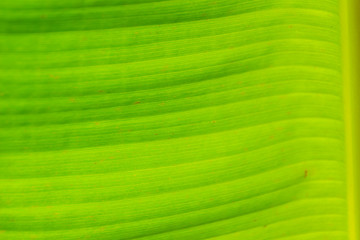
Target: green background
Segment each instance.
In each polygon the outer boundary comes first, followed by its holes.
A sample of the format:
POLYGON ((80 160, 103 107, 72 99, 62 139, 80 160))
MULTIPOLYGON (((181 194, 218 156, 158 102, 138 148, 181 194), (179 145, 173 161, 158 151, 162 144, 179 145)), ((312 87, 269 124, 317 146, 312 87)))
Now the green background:
POLYGON ((349 204, 347 194, 355 192, 355 184, 349 184, 350 164, 354 164, 355 154, 349 155, 349 132, 353 132, 353 93, 347 93, 356 78, 350 72, 353 41, 342 29, 349 27, 347 11, 338 0, 132 0, 89 0, 83 1, 3 0, 0 4, 0 208, 0 239, 182 239, 186 240, 207 239, 217 240, 234 239, 333 240, 355 238, 354 230, 348 230, 347 220, 356 204, 349 204))

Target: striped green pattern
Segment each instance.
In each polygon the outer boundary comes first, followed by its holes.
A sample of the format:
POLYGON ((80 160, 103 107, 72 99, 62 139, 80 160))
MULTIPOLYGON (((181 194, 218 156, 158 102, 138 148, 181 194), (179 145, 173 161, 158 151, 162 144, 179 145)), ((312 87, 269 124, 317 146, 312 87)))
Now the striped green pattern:
POLYGON ((344 132, 341 67, 339 0, 29 0, 1 0, 0 8, 0 240, 70 240, 81 239, 104 240, 198 240, 202 239, 221 240, 347 240, 347 213, 344 153, 344 132))

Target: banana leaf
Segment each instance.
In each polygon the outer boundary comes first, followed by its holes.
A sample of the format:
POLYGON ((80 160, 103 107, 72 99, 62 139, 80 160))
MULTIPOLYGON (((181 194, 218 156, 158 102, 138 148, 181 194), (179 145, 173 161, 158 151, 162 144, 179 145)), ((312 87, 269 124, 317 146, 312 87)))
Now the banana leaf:
POLYGON ((357 109, 358 85, 356 23, 356 2, 343 0, 47 0, 1 0, 0 8, 0 240, 70 240, 81 239, 104 240, 198 240, 202 239, 217 240, 358 240, 359 175, 357 122, 359 114, 357 109))

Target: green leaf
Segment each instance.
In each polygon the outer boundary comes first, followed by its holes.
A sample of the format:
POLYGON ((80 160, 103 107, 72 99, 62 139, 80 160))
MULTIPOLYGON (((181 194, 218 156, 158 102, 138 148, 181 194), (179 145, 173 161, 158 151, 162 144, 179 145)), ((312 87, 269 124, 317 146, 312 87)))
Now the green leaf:
POLYGON ((348 216, 356 204, 349 204, 349 192, 354 193, 356 185, 349 184, 349 162, 345 156, 348 152, 350 100, 345 97, 350 77, 343 77, 344 66, 347 36, 341 33, 347 22, 337 0, 72 0, 53 1, 32 0, 1 0, 0 8, 0 240, 52 239, 70 240, 81 239, 106 240, 144 239, 149 240, 231 240, 235 239, 252 240, 343 240, 357 237, 348 227, 348 216))

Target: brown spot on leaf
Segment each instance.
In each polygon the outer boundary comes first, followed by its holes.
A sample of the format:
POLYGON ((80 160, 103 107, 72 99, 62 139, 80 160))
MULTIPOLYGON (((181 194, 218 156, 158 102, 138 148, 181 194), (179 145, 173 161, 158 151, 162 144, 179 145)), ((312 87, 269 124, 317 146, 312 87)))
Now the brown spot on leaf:
POLYGON ((59 76, 54 75, 50 74, 50 78, 55 79, 59 79, 59 76))

